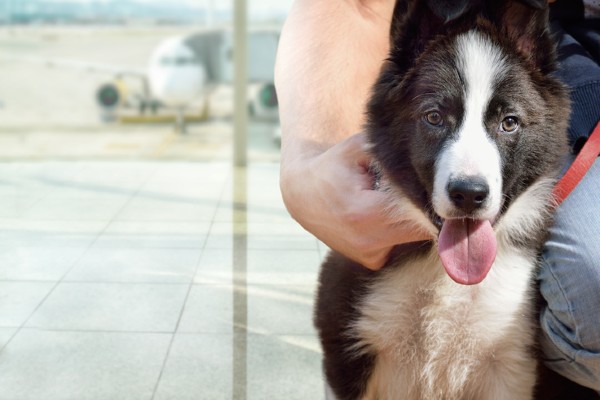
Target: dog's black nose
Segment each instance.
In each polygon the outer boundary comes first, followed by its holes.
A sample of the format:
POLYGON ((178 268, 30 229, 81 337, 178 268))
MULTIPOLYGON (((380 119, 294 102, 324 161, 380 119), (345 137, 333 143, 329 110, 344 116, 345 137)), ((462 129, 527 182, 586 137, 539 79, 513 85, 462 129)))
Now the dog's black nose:
POLYGON ((455 206, 466 213, 471 213, 479 208, 483 206, 489 194, 489 187, 484 178, 477 177, 462 178, 452 179, 448 184, 448 195, 455 206))

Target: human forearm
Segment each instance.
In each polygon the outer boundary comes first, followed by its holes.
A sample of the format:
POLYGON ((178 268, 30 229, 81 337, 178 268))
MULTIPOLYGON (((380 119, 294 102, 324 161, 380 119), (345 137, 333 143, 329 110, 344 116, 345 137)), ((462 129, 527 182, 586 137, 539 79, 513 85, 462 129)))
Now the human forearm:
POLYGON ((371 86, 388 51, 388 33, 393 4, 391 0, 367 1, 317 0, 296 0, 282 33, 279 47, 275 74, 283 136, 282 141, 282 168, 303 158, 316 155, 360 130, 363 123, 364 108, 371 86))
POLYGON ((288 211, 302 226, 332 248, 367 267, 377 269, 384 265, 391 249, 395 244, 428 238, 427 233, 417 232, 402 223, 402 213, 389 213, 390 199, 386 194, 372 189, 373 183, 369 168, 371 157, 367 149, 367 136, 360 133, 364 120, 364 111, 371 87, 387 54, 390 22, 394 0, 297 0, 281 36, 276 69, 276 79, 282 128, 281 192, 288 211))

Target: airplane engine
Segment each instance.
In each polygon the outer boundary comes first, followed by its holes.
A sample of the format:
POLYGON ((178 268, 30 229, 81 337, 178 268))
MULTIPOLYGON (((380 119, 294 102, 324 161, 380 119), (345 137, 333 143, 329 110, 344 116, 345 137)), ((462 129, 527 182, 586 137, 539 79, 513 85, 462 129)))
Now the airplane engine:
POLYGON ((251 86, 249 89, 249 114, 253 117, 260 119, 277 120, 278 116, 278 102, 275 87, 273 83, 266 83, 266 84, 251 86))
POLYGON ((127 93, 127 89, 123 81, 119 80, 115 80, 115 81, 104 83, 96 90, 96 98, 98 106, 100 107, 101 119, 106 122, 111 122, 117 119, 117 109, 125 104, 127 93))

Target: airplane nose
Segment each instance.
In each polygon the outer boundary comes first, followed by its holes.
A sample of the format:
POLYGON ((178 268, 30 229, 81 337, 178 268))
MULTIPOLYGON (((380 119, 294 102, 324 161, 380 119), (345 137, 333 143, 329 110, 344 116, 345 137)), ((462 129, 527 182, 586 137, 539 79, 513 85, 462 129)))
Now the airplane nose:
POLYGON ((448 194, 453 204, 459 209, 466 213, 470 213, 482 207, 486 201, 489 195, 489 187, 485 179, 481 177, 476 176, 474 177, 463 177, 450 180, 447 188, 448 194))

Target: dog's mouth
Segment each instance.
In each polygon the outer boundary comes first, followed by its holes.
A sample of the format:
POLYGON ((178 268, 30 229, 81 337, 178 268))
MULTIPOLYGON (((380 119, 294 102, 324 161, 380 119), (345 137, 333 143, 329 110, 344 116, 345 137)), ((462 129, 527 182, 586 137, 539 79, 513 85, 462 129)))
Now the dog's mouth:
POLYGON ((436 221, 441 225, 438 240, 438 252, 443 265, 447 273, 455 282, 465 285, 472 285, 481 283, 487 276, 495 259, 497 247, 495 234, 493 230, 491 221, 467 218, 443 219, 437 216, 436 221))
MULTIPOLYGON (((487 276, 495 259, 497 250, 496 237, 492 225, 496 221, 478 218, 473 215, 467 215, 451 218, 443 218, 435 212, 426 192, 423 192, 423 196, 418 200, 430 205, 422 207, 429 219, 439 229, 438 244, 438 253, 445 269, 450 278, 461 285, 473 285, 481 283, 487 276)), ((382 174, 378 170, 375 176, 373 187, 376 191, 380 187, 382 174)))

